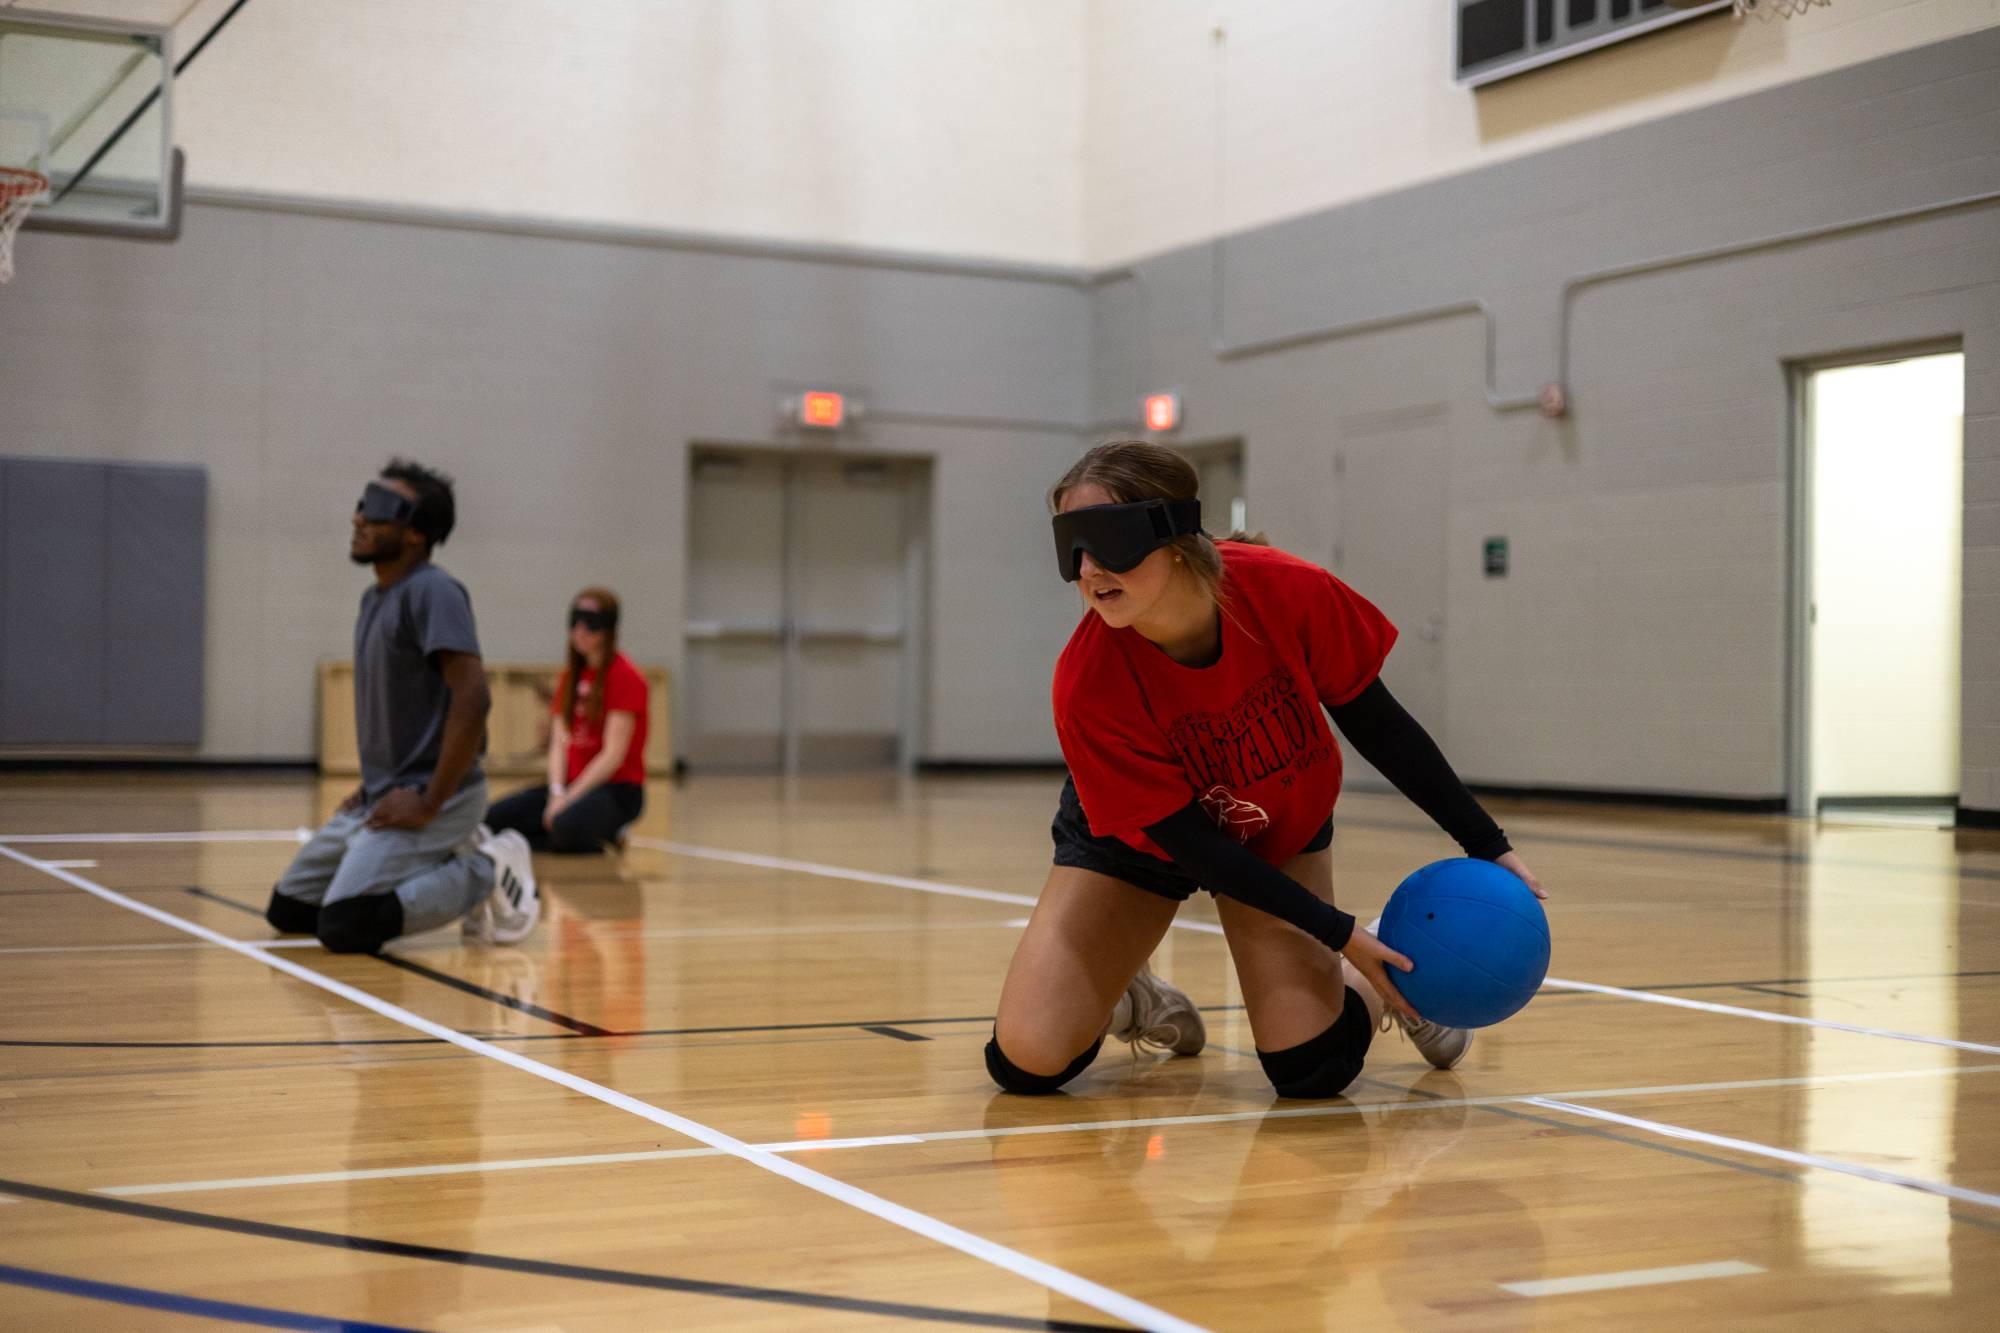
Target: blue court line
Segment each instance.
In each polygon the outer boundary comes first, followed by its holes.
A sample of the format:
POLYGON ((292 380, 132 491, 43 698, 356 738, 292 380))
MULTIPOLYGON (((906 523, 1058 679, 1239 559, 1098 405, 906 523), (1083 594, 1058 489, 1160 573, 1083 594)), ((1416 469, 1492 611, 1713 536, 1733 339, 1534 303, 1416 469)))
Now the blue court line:
MULTIPOLYGON (((335 1232, 326 1232, 145 1204, 0 1177, 0 1194, 111 1214, 357 1252, 463 1265, 469 1268, 570 1279, 610 1285, 798 1307, 813 1311, 832 1311, 985 1328, 1048 1330, 1052 1333, 1117 1333, 1118 1326, 1065 1319, 984 1313, 947 1307, 626 1271, 452 1249, 335 1232)), ((371 1330, 384 1326, 321 1321, 305 1328, 371 1330)))
POLYGON ((0 1264, 0 1282, 95 1300, 257 1326, 317 1333, 419 1333, 405 1327, 297 1313, 263 1307, 218 1301, 150 1289, 103 1282, 0 1264))

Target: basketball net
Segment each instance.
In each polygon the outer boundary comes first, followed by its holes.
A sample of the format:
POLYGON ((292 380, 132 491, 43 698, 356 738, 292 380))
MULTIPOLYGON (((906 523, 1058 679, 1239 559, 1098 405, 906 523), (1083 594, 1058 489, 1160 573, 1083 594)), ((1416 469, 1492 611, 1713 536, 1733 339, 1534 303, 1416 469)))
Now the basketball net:
POLYGON ((19 168, 0 167, 0 284, 9 281, 13 274, 12 249, 15 236, 33 206, 45 197, 49 184, 47 178, 39 173, 19 168))

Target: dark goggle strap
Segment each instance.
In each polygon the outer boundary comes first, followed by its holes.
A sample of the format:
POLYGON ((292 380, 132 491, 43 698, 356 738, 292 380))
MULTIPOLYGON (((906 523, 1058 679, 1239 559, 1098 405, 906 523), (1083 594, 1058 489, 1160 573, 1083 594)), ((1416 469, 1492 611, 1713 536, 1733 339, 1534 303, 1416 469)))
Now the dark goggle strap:
POLYGON ((1080 578, 1080 553, 1087 550, 1101 565, 1115 573, 1123 573, 1137 566, 1152 552, 1178 537, 1202 532, 1199 500, 1155 500, 1085 507, 1060 513, 1052 518, 1060 572, 1065 581, 1074 582, 1080 578))
POLYGON ((357 503, 356 513, 370 523, 394 523, 407 525, 415 515, 416 502, 393 489, 378 482, 372 481, 366 484, 361 500, 357 503))

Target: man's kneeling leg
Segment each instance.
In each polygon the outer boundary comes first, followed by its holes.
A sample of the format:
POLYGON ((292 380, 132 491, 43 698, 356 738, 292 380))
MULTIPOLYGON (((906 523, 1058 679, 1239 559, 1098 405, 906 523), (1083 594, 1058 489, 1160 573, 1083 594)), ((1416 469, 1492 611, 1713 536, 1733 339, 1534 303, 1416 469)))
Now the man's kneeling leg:
POLYGON ((403 934, 403 910, 397 895, 393 891, 354 897, 326 904, 319 909, 316 929, 320 941, 329 951, 337 953, 376 953, 386 942, 403 934))

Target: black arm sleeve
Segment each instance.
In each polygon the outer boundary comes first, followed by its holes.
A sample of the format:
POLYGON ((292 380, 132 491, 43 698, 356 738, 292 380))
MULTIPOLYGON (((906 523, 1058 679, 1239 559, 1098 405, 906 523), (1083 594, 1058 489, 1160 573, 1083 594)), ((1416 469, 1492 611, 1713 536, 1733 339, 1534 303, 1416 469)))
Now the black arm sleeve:
POLYGON ((1351 702, 1329 710, 1331 716, 1355 750, 1456 841, 1469 857, 1493 861, 1513 850, 1504 833, 1470 793, 1423 727, 1404 709, 1378 677, 1351 702))
POLYGON ((1355 927, 1355 918, 1334 907, 1221 831, 1197 802, 1191 802, 1176 813, 1143 829, 1147 836, 1204 887, 1292 924, 1337 952, 1346 945, 1355 927))

